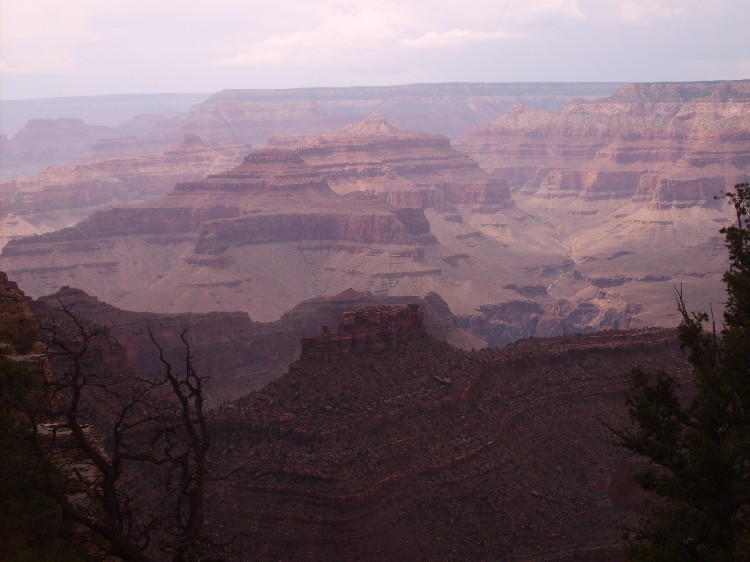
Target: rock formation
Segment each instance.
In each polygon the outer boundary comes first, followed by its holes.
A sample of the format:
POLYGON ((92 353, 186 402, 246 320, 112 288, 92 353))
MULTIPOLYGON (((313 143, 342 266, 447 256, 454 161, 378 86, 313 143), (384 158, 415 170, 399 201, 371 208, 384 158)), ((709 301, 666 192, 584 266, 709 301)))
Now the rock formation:
POLYGON ((7 180, 40 173, 50 165, 61 164, 90 152, 86 160, 135 156, 160 151, 175 143, 180 137, 179 127, 166 134, 165 124, 194 104, 205 100, 208 94, 131 94, 18 100, 4 100, 0 109, 0 155, 3 165, 0 169, 0 179, 7 180))
MULTIPOLYGON (((424 298, 379 296, 349 290, 334 296, 321 297, 300 303, 275 322, 253 322, 245 312, 218 312, 203 314, 161 314, 120 310, 78 289, 64 287, 56 293, 31 302, 32 309, 43 322, 47 322, 61 306, 67 307, 85 322, 108 328, 109 337, 125 351, 123 366, 135 373, 145 374, 159 372, 161 366, 155 349, 148 336, 148 329, 163 347, 168 358, 178 365, 183 351, 179 336, 185 328, 202 375, 210 378, 206 389, 208 401, 214 405, 237 398, 253 390, 258 389, 287 371, 289 364, 298 359, 301 351, 300 339, 320 333, 321 325, 335 326, 344 318, 350 318, 353 310, 386 305, 407 308, 412 305, 419 307, 427 332, 437 339, 467 349, 484 347, 484 343, 460 329, 457 321, 444 301, 434 293, 424 298)), ((8 323, 23 324, 14 314, 8 323)))
POLYGON ((374 113, 382 115, 395 126, 406 130, 457 137, 474 125, 492 120, 511 104, 522 101, 532 106, 549 108, 558 107, 573 99, 591 99, 611 95, 618 85, 597 83, 560 84, 496 84, 456 83, 452 84, 428 84, 382 87, 320 88, 281 90, 223 90, 193 107, 181 120, 182 131, 195 133, 212 142, 251 142, 256 145, 263 145, 269 137, 277 135, 318 133, 361 120, 374 113))
POLYGON ((624 418, 622 395, 626 373, 635 364, 688 371, 673 331, 642 330, 520 342, 505 349, 472 354, 454 350, 424 335, 418 328, 418 310, 370 308, 346 317, 339 331, 307 341, 308 350, 286 375, 261 390, 220 409, 214 416, 215 453, 223 470, 239 470, 219 487, 211 518, 218 532, 245 529, 237 544, 247 556, 262 559, 340 558, 370 560, 478 560, 489 556, 504 559, 619 559, 620 526, 638 516, 630 510, 642 507, 643 495, 627 483, 629 460, 613 448, 611 434, 598 420, 621 424, 624 418), (393 332, 401 334, 394 346, 393 332), (368 342, 357 348, 354 341, 368 342))
MULTIPOLYGON (((98 209, 157 198, 167 193, 176 182, 200 179, 207 174, 225 170, 240 160, 247 148, 243 145, 221 146, 206 145, 200 138, 193 135, 185 135, 178 144, 160 152, 144 156, 126 158, 120 157, 84 163, 49 167, 45 172, 34 177, 3 182, 0 218, 10 216, 35 226, 32 231, 22 231, 23 235, 45 232, 72 225, 98 209)), ((0 240, 3 246, 8 240, 0 240)))
POLYGON ((371 191, 381 195, 394 207, 438 207, 446 204, 501 205, 510 203, 510 195, 507 185, 501 180, 491 179, 474 161, 451 148, 449 139, 443 136, 403 131, 391 126, 381 115, 371 115, 362 121, 319 136, 271 137, 268 145, 295 149, 302 159, 325 176, 331 189, 339 193, 358 191, 371 191))
POLYGON ((497 177, 507 177, 513 187, 546 199, 575 197, 585 200, 614 199, 620 200, 653 201, 658 205, 711 205, 713 196, 750 176, 750 141, 745 132, 750 122, 750 81, 726 82, 636 84, 625 86, 609 98, 573 102, 558 110, 545 111, 518 104, 490 124, 476 128, 456 142, 456 146, 474 158, 497 177))
POLYGON ((3 251, 3 264, 33 297, 49 293, 64 285, 75 286, 123 308, 169 312, 248 311, 255 320, 272 320, 302 300, 350 288, 394 295, 425 294, 435 289, 462 313, 495 298, 503 289, 496 287, 493 270, 477 275, 450 258, 466 245, 488 250, 498 246, 494 240, 474 238, 469 224, 450 223, 452 231, 446 234, 447 244, 438 244, 422 208, 394 209, 372 193, 334 194, 321 174, 290 150, 268 148, 254 152, 232 171, 207 176, 203 181, 179 183, 166 197, 144 204, 99 211, 75 226, 45 235, 11 241, 3 251), (453 232, 469 233, 463 237, 454 237, 453 232))
POLYGON ((603 295, 610 303, 621 299, 644 324, 666 324, 671 316, 675 322, 674 286, 682 286, 693 308, 720 307, 723 297, 720 284, 726 254, 717 231, 731 220, 728 206, 715 198, 750 176, 750 140, 745 132, 750 126, 750 81, 725 82, 640 84, 625 86, 610 98, 573 102, 558 110, 546 111, 517 104, 489 125, 478 127, 454 143, 456 147, 472 156, 495 177, 509 182, 516 206, 552 225, 559 240, 566 246, 567 269, 547 283, 549 294, 563 305, 599 300, 603 295))
POLYGON ((344 314, 336 334, 331 334, 325 325, 321 336, 302 338, 300 361, 303 364, 310 361, 329 362, 337 362, 349 356, 360 354, 372 354, 396 350, 401 342, 421 334, 424 330, 421 314, 417 302, 399 307, 391 307, 384 305, 368 307, 344 314))
MULTIPOLYGON (((381 295, 423 295, 436 290, 476 336, 498 345, 523 337, 606 329, 677 324, 673 288, 682 286, 691 308, 719 310, 724 297, 720 280, 727 258, 718 230, 732 220, 728 208, 713 197, 747 173, 744 142, 747 82, 634 85, 604 100, 574 102, 554 111, 516 105, 490 125, 478 128, 456 143, 487 167, 483 170, 453 149, 445 136, 402 131, 383 118, 375 116, 322 135, 274 137, 273 146, 253 153, 235 170, 181 183, 158 201, 98 212, 71 229, 11 243, 2 254, 3 265, 30 295, 48 294, 65 285, 75 286, 123 308, 164 312, 246 311, 255 320, 270 321, 303 300, 352 288, 381 295)), ((240 119, 258 93, 231 92, 214 98, 238 104, 230 119, 240 119)), ((7 214, 4 222, 12 233, 27 233, 30 217, 7 214)))

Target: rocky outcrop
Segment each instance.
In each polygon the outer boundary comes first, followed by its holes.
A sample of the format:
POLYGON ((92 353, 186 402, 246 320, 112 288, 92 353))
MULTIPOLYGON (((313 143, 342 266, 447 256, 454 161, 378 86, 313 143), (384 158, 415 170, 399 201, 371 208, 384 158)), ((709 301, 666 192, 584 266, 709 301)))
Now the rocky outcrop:
POLYGON ((330 333, 325 325, 321 336, 302 339, 300 361, 294 368, 303 368, 304 362, 336 362, 352 355, 367 355, 396 350, 403 342, 423 334, 424 328, 418 304, 412 303, 401 307, 377 306, 365 307, 353 312, 344 313, 336 333, 330 333))

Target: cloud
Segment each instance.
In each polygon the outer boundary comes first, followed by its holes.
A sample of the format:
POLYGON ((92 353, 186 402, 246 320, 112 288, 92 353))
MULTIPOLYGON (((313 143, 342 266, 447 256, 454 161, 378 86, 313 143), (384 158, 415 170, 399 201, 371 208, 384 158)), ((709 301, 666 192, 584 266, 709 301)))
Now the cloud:
POLYGON ((633 25, 649 25, 664 20, 682 17, 685 13, 683 6, 670 6, 668 2, 654 1, 652 0, 647 2, 639 1, 625 1, 620 8, 621 21, 626 24, 633 25))
POLYGON ((428 47, 456 47, 468 43, 485 42, 493 42, 505 40, 518 36, 500 31, 494 32, 473 31, 462 29, 453 29, 446 32, 428 32, 419 37, 412 39, 404 39, 400 41, 402 45, 421 48, 428 47))
POLYGON ((79 68, 77 53, 78 48, 102 41, 103 37, 91 24, 89 16, 92 7, 96 5, 95 0, 84 0, 76 2, 59 2, 52 0, 36 0, 32 2, 5 2, 3 6, 2 21, 2 44, 6 66, 3 71, 7 73, 60 75, 76 72, 79 68))
POLYGON ((274 35, 240 48, 238 53, 216 59, 214 63, 220 66, 243 66, 266 65, 283 63, 302 64, 330 64, 335 61, 350 60, 360 56, 388 50, 397 43, 397 35, 403 28, 406 22, 403 14, 387 7, 365 6, 358 10, 347 10, 329 14, 315 27, 287 34, 274 35))
POLYGON ((517 11, 517 18, 519 22, 526 23, 533 23, 537 21, 562 20, 581 20, 585 19, 585 15, 579 4, 578 0, 538 0, 534 2, 523 2, 518 5, 514 6, 517 11))

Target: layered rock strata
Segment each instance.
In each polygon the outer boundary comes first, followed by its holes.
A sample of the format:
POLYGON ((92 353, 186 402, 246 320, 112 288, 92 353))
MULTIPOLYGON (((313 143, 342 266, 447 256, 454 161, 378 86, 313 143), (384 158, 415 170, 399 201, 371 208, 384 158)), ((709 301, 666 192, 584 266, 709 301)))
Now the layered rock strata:
POLYGON ((522 105, 514 106, 490 124, 475 128, 454 144, 498 177, 507 177, 513 186, 542 198, 578 197, 585 200, 610 199, 643 201, 647 198, 659 205, 711 204, 713 196, 750 176, 750 140, 745 133, 750 123, 750 81, 690 83, 636 84, 625 86, 609 98, 573 102, 558 110, 545 111, 522 105), (518 178, 518 170, 527 170, 524 178, 518 178))
POLYGON ((402 308, 355 313, 339 332, 311 340, 314 348, 283 377, 258 392, 220 409, 214 417, 215 450, 223 469, 239 471, 220 487, 212 519, 217 529, 253 529, 252 533, 237 538, 244 553, 255 558, 297 559, 309 557, 373 560, 475 560, 491 556, 504 559, 620 559, 620 526, 638 518, 630 509, 642 507, 643 495, 626 481, 629 460, 613 448, 611 434, 598 420, 617 425, 626 420, 622 397, 626 373, 636 363, 678 370, 683 379, 687 368, 673 331, 607 332, 593 335, 521 342, 506 349, 479 354, 461 353, 436 342, 415 329, 415 315, 402 308), (338 337, 365 338, 370 344, 356 349, 345 343, 346 354, 326 355, 338 337), (373 319, 403 333, 395 350, 390 330, 377 330, 373 319))
POLYGON ((308 361, 336 362, 352 355, 390 351, 397 349, 400 343, 422 333, 424 329, 418 303, 413 303, 400 307, 390 307, 385 305, 368 307, 343 314, 337 333, 331 334, 325 326, 322 335, 317 337, 302 338, 300 362, 304 363, 308 361))
POLYGON ((535 107, 552 108, 561 106, 573 99, 590 99, 607 96, 615 91, 617 84, 593 83, 566 84, 562 83, 507 84, 493 83, 455 83, 451 84, 427 84, 379 87, 321 88, 278 90, 224 90, 195 106, 179 121, 183 131, 196 133, 209 140, 219 142, 249 141, 258 145, 264 144, 269 137, 282 134, 318 133, 361 120, 374 113, 382 115, 399 128, 456 138, 474 125, 492 120, 511 104, 521 101, 535 107))
POLYGON ((750 177, 750 138, 745 134, 750 124, 750 81, 689 83, 637 84, 626 86, 609 98, 574 102, 550 112, 518 104, 490 124, 476 128, 453 144, 474 158, 495 177, 509 182, 516 206, 552 226, 558 238, 566 247, 567 270, 546 283, 549 295, 561 302, 591 302, 592 296, 605 289, 608 301, 625 301, 634 315, 647 325, 676 322, 674 286, 683 287, 694 308, 703 309, 723 303, 720 276, 726 265, 726 253, 717 231, 731 220, 731 208, 722 201, 721 194, 750 177))
POLYGON ((36 226, 34 230, 23 234, 39 233, 74 224, 98 209, 157 198, 164 195, 178 182, 199 179, 210 173, 225 170, 240 161, 247 147, 240 145, 218 147, 206 144, 198 137, 186 134, 179 143, 164 151, 140 157, 110 159, 72 165, 50 167, 45 172, 34 177, 2 182, 1 216, 13 216, 36 226))
POLYGON ((357 289, 396 282, 403 277, 434 275, 437 269, 424 262, 424 250, 435 243, 422 210, 397 212, 372 194, 335 195, 321 176, 291 151, 269 149, 252 153, 243 163, 227 173, 210 175, 200 182, 179 183, 171 193, 153 203, 98 212, 75 227, 45 235, 12 242, 4 249, 3 262, 16 278, 36 279, 34 283, 23 282, 27 291, 37 296, 63 285, 79 286, 113 304, 165 311, 247 310, 260 319, 272 319, 302 300, 351 286, 350 281, 360 267, 367 282, 357 289), (376 265, 384 261, 392 265, 385 269, 376 265), (141 273, 138 279, 129 274, 134 271, 141 273))
POLYGON ((447 137, 402 131, 388 124, 383 116, 372 115, 362 121, 322 135, 307 137, 271 137, 268 145, 295 149, 304 161, 325 176, 331 189, 339 193, 358 191, 370 191, 380 194, 394 207, 438 207, 446 204, 501 205, 510 203, 510 195, 507 184, 501 180, 491 179, 474 161, 451 148, 447 137))

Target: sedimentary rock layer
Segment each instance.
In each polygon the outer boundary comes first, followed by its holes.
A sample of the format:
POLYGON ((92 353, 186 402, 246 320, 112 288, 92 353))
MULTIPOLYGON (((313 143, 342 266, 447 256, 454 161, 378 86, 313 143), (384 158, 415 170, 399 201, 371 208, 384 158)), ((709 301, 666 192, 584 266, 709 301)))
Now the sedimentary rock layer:
POLYGON ((357 191, 370 191, 380 194, 394 207, 434 207, 446 204, 499 205, 510 203, 510 194, 506 183, 498 179, 492 179, 471 159, 451 148, 449 139, 443 136, 403 131, 391 126, 382 116, 373 115, 358 123, 347 125, 341 129, 316 136, 276 137, 269 139, 269 145, 295 149, 302 159, 321 173, 335 192, 342 193, 357 191))
POLYGON ((286 375, 260 391, 220 409, 214 417, 214 448, 224 470, 238 471, 218 488, 211 519, 218 529, 242 528, 255 530, 236 539, 249 557, 274 559, 337 558, 372 560, 473 560, 491 557, 505 559, 619 559, 620 526, 637 516, 628 510, 642 506, 643 494, 627 483, 628 459, 613 448, 611 434, 598 420, 619 424, 625 420, 621 394, 629 368, 637 364, 676 369, 684 376, 686 367, 673 331, 613 332, 548 340, 528 340, 503 350, 474 354, 458 352, 423 335, 417 326, 418 310, 375 308, 346 316, 339 331, 307 341, 305 354, 286 375))

